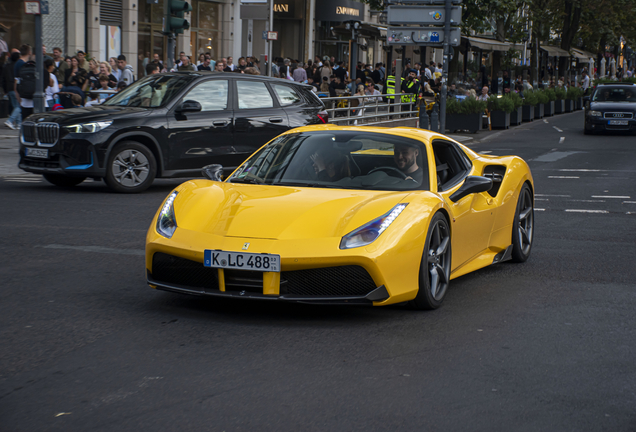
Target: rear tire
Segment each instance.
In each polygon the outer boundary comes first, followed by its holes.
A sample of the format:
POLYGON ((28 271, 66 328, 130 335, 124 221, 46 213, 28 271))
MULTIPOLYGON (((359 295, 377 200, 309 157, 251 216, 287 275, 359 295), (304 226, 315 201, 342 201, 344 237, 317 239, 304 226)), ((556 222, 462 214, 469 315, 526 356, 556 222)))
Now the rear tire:
POLYGON ((534 200, 529 186, 525 183, 519 195, 517 206, 513 222, 512 237, 512 242, 513 248, 511 261, 519 263, 524 262, 529 258, 533 242, 534 226, 534 200))
POLYGON ((105 181, 109 188, 120 193, 138 193, 147 189, 152 183, 156 175, 157 167, 156 161, 154 156, 150 149, 140 143, 133 141, 124 141, 119 143, 112 149, 106 165, 106 172, 105 181))
POLYGON ((43 178, 50 183, 56 186, 63 187, 72 187, 77 185, 83 182, 87 177, 73 177, 57 174, 43 174, 43 178))
POLYGON ((416 309, 423 310, 434 310, 441 306, 449 285, 451 269, 451 257, 452 259, 450 229, 447 221, 443 214, 437 213, 433 217, 429 226, 419 272, 419 289, 416 298, 410 302, 410 306, 416 309))

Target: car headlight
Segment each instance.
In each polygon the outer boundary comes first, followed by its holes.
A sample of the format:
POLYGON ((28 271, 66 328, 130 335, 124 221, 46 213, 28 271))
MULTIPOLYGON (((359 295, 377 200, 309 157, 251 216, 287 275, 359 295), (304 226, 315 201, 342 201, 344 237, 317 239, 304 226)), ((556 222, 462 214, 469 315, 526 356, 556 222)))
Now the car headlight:
POLYGON ((167 238, 171 238, 175 231, 177 227, 173 203, 178 193, 177 191, 173 191, 168 197, 164 203, 157 219, 156 230, 159 234, 167 238))
POLYGON ((590 116, 598 116, 598 117, 602 116, 602 113, 599 111, 589 111, 588 114, 590 116))
POLYGON ((67 126, 65 126, 65 129, 72 133, 94 133, 100 131, 104 129, 112 124, 112 120, 105 121, 91 122, 78 124, 67 126))
POLYGON ((399 215, 407 205, 407 203, 403 203, 395 206, 391 211, 380 217, 367 223, 346 235, 342 239, 340 243, 340 249, 346 249, 355 248, 368 245, 378 238, 391 224, 399 215))

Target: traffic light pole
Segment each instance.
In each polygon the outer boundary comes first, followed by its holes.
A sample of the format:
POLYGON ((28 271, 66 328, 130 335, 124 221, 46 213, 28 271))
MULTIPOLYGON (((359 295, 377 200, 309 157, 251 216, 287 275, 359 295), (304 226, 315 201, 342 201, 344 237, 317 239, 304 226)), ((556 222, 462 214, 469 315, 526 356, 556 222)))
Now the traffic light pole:
POLYGON ((170 71, 174 66, 174 62, 175 44, 176 40, 174 33, 170 32, 168 36, 167 53, 167 70, 170 71))
POLYGON ((451 55, 450 35, 451 29, 451 0, 445 0, 445 16, 444 33, 445 35, 443 43, 443 63, 442 82, 440 104, 440 128, 439 133, 445 134, 446 97, 447 99, 447 83, 448 79, 449 63, 451 55))
POLYGON ((45 112, 43 92, 44 94, 44 89, 43 80, 44 76, 48 76, 49 72, 44 70, 43 60, 42 25, 42 15, 38 13, 35 16, 35 37, 36 71, 35 75, 36 79, 35 86, 35 92, 33 96, 34 109, 34 113, 40 113, 45 112))

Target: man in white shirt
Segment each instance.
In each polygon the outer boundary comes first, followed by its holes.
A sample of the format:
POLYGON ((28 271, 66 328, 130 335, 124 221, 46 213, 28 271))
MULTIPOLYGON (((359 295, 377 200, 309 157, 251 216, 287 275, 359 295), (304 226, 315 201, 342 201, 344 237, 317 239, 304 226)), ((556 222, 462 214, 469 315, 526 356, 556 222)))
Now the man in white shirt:
POLYGON ((585 93, 589 87, 590 80, 588 75, 587 72, 584 71, 582 74, 581 84, 584 92, 585 93))

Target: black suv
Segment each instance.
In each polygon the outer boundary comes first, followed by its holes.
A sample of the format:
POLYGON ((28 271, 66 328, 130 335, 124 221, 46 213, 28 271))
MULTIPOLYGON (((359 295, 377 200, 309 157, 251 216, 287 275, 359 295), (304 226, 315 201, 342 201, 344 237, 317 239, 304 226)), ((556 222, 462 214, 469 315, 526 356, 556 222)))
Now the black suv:
POLYGON ((31 115, 22 123, 19 168, 29 172, 42 174, 47 181, 58 186, 74 186, 88 178, 104 178, 109 187, 118 192, 133 193, 145 190, 156 177, 170 178, 200 176, 202 166, 219 163, 229 170, 237 166, 270 139, 291 128, 312 124, 326 123, 328 119, 324 106, 309 86, 282 79, 232 73, 177 72, 146 76, 98 106, 63 110, 31 115))
POLYGON ((596 131, 631 131, 636 133, 636 84, 626 83, 624 84, 616 83, 614 84, 599 84, 594 91, 591 97, 584 98, 585 104, 585 115, 584 134, 590 134, 596 131))

